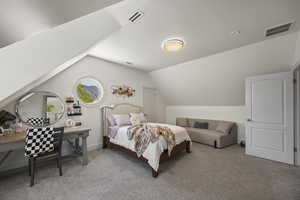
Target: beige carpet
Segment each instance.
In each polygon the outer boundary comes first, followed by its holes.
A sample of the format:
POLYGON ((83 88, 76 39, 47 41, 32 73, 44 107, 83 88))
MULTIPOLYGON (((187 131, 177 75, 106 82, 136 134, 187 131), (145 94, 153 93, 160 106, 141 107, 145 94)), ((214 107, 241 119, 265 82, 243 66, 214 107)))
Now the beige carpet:
POLYGON ((183 153, 173 160, 162 165, 162 171, 158 178, 152 178, 150 168, 145 164, 130 157, 123 153, 111 150, 100 150, 89 153, 90 161, 89 166, 81 167, 79 159, 69 159, 64 161, 63 170, 64 174, 62 178, 58 176, 58 171, 55 165, 44 167, 39 169, 36 179, 36 185, 32 188, 29 187, 29 178, 25 172, 7 177, 0 177, 0 200, 103 200, 176 200, 270 200, 300 200, 300 168, 290 167, 287 165, 244 155, 243 150, 238 146, 234 146, 224 149, 219 150, 207 146, 193 143, 193 152, 190 154, 183 153))

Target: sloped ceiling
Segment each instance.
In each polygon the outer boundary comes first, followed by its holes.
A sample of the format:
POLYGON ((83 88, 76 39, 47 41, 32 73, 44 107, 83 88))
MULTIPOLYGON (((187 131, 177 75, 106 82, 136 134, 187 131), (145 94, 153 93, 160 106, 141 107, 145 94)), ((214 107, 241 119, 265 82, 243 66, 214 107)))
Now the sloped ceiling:
POLYGON ((31 89, 47 80, 68 67, 78 59, 82 58, 91 47, 121 28, 121 25, 118 19, 113 16, 111 11, 105 8, 100 10, 51 29, 0 49, 0 64, 2 72, 0 82, 0 107, 4 106, 8 103, 31 89))
POLYGON ((297 33, 293 33, 285 36, 278 37, 268 40, 210 56, 198 59, 163 69, 154 71, 149 73, 156 84, 167 105, 189 105, 212 106, 236 106, 245 105, 245 78, 251 76, 280 72, 289 71, 293 68, 293 62, 297 37, 297 33))
POLYGON ((121 1, 122 0, 89 0, 87 1, 83 0, 0 0, 0 48, 42 32, 54 27, 99 10, 106 7, 121 1))
MULTIPOLYGON (((180 0, 150 0, 136 8, 144 13, 144 17, 139 21, 133 24, 129 24, 102 42, 90 52, 91 55, 123 64, 127 62, 134 63, 129 67, 135 67, 147 71, 151 71, 225 51, 261 41, 266 39, 264 36, 265 29, 288 22, 295 22, 291 32, 299 30, 300 24, 300 0, 190 0, 186 1, 180 0), (174 53, 166 52, 162 51, 161 46, 162 41, 171 37, 180 37, 184 39, 186 43, 185 47, 182 51, 174 53), (230 33, 240 30, 240 35, 234 36, 230 33)), ((124 19, 128 21, 129 15, 124 15, 124 19)))

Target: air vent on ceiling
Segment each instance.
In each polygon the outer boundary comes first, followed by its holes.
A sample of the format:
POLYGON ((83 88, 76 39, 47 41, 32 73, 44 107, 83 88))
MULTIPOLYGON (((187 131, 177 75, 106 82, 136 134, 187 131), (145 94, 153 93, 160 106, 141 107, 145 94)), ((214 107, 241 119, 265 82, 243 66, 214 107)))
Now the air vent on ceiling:
POLYGON ((291 23, 293 22, 281 25, 267 29, 265 35, 267 37, 277 34, 289 31, 290 30, 293 23, 291 23))
POLYGON ((134 23, 140 19, 141 19, 141 17, 145 14, 143 12, 139 11, 136 12, 132 14, 134 15, 131 15, 131 17, 129 19, 130 22, 134 23))

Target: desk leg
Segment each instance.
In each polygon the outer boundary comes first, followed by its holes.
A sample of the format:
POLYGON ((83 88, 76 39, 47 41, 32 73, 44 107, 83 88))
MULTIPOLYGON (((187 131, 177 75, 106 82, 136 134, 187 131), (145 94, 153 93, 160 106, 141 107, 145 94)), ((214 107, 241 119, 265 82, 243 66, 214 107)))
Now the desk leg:
POLYGON ((76 137, 75 140, 75 152, 78 153, 80 152, 79 141, 79 137, 76 137))
POLYGON ((87 137, 88 136, 84 135, 82 137, 82 160, 83 158, 82 163, 83 165, 87 165, 88 163, 87 148, 87 137))

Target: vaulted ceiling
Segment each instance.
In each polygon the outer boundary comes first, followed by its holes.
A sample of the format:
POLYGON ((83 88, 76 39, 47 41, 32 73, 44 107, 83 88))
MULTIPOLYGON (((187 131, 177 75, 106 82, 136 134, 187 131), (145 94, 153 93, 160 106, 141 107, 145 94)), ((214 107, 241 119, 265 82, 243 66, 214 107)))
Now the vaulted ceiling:
MULTIPOLYGON (((225 51, 268 39, 264 35, 266 29, 271 27, 289 22, 295 22, 290 32, 299 31, 300 23, 300 0, 190 0, 186 1, 180 0, 149 0, 136 9, 141 11, 145 14, 140 20, 135 23, 129 23, 117 32, 113 34, 105 40, 99 43, 97 47, 90 52, 91 55, 147 71, 151 71, 225 51), (171 37, 179 37, 184 39, 186 44, 182 51, 178 52, 168 52, 162 51, 161 44, 163 40, 171 37), (235 33, 240 31, 240 35, 235 33)), ((128 21, 129 15, 123 15, 123 20, 128 21)))
POLYGON ((0 0, 0 48, 40 33, 54 27, 68 22, 75 19, 96 11, 113 4, 122 1, 120 0, 47 0, 0 0))

